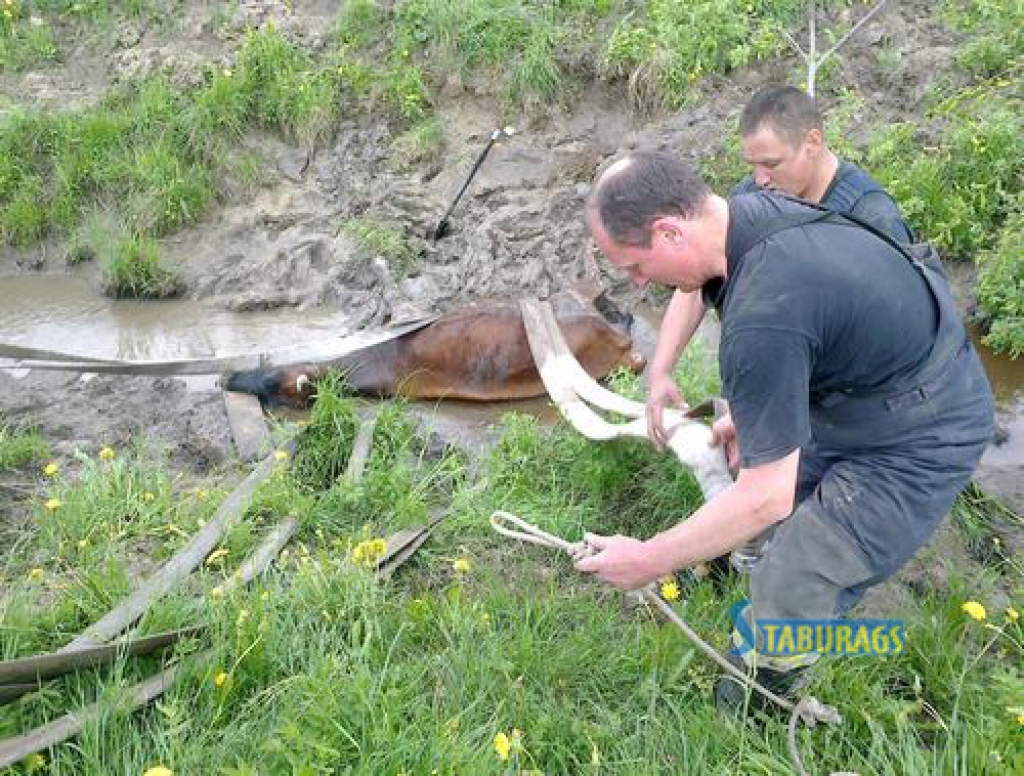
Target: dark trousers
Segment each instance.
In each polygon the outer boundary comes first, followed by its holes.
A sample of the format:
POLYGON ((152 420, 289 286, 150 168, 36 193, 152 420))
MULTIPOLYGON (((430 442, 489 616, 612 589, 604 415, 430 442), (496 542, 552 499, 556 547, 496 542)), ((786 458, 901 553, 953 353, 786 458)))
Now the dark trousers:
POLYGON ((845 397, 826 409, 816 408, 812 414, 813 443, 801 452, 796 508, 790 516, 774 527, 751 574, 752 615, 756 619, 822 619, 840 616, 862 597, 867 589, 893 574, 928 541, 971 476, 990 439, 993 426, 993 405, 988 383, 974 349, 968 344, 941 374, 926 385, 889 397, 845 397))

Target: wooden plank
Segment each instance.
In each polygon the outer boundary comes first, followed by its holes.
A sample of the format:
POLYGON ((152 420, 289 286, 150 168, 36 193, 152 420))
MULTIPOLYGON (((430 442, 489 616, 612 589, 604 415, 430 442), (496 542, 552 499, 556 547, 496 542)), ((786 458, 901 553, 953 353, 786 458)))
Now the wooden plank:
POLYGON ((251 394, 223 390, 224 402, 233 439, 239 456, 243 461, 256 461, 270 446, 270 436, 259 399, 251 394))

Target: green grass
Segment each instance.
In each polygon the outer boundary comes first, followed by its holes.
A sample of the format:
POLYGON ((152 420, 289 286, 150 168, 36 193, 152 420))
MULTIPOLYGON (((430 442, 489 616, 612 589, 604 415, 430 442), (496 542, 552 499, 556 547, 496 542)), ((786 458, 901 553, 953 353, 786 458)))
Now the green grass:
POLYGON ((430 118, 416 124, 396 137, 392 145, 395 157, 401 167, 409 167, 419 164, 435 163, 440 160, 444 138, 443 131, 437 119, 430 118))
MULTIPOLYGON (((365 480, 356 484, 338 476, 347 462, 358 405, 326 384, 290 468, 283 463, 260 489, 243 522, 185 589, 158 604, 140 623, 143 633, 200 621, 211 625, 209 634, 179 650, 186 672, 156 705, 135 714, 116 712, 118 693, 159 666, 158 658, 122 662, 110 669, 80 672, 0 710, 0 736, 13 735, 98 698, 112 710, 75 740, 48 752, 48 774, 139 773, 160 763, 178 773, 521 773, 788 773, 782 723, 752 720, 744 725, 719 716, 709 700, 716 672, 679 633, 644 609, 623 609, 620 595, 573 571, 567 558, 500 538, 486 524, 492 509, 506 509, 571 540, 587 530, 648 535, 674 522, 700 502, 695 484, 673 461, 637 442, 590 443, 562 424, 550 429, 525 416, 506 415, 495 451, 473 463, 453 451, 436 451, 418 436, 400 402, 380 414, 365 480), (424 548, 388 582, 377 582, 352 555, 358 543, 422 523, 429 511, 448 513, 424 548), (299 534, 262 580, 224 596, 205 594, 229 574, 272 522, 288 513, 300 517, 299 534), (514 742, 508 763, 499 760, 493 741, 502 732, 514 742), (190 662, 186 656, 200 647, 211 650, 203 661, 190 662)), ((825 660, 811 690, 841 708, 845 725, 800 733, 800 749, 812 771, 909 774, 1013 772, 1018 765, 1021 626, 1005 622, 992 571, 957 581, 948 594, 930 593, 892 613, 908 622, 907 651, 899 657, 825 660), (989 628, 968 618, 960 607, 968 599, 986 604, 989 628)), ((142 451, 117 451, 110 460, 85 455, 64 463, 40 497, 60 497, 60 507, 36 507, 29 535, 6 553, 0 569, 0 655, 8 658, 58 646, 125 594, 145 557, 147 569, 170 555, 208 518, 220 496, 184 488, 142 451)), ((719 647, 726 643, 728 605, 745 595, 739 581, 720 588, 695 581, 676 608, 719 647)), ((714 376, 684 369, 678 376, 689 389, 707 390, 714 376)), ((639 393, 636 377, 618 375, 615 390, 639 393)))
POLYGON ((996 350, 1006 352, 1013 358, 1024 356, 1024 262, 1021 258, 1024 254, 1024 209, 1019 205, 1005 222, 997 243, 989 250, 982 253, 978 258, 979 274, 977 285, 978 305, 989 328, 983 342, 996 350))
POLYGON ((100 258, 103 275, 103 287, 106 294, 116 298, 133 298, 158 299, 176 296, 183 290, 182 282, 173 271, 161 265, 159 258, 159 247, 154 239, 137 234, 127 234, 118 243, 104 245, 100 258))
POLYGON ((0 415, 0 471, 8 469, 18 468, 34 461, 39 461, 47 455, 48 448, 45 442, 35 430, 9 425, 0 415))
POLYGON ((795 2, 748 2, 744 0, 710 0, 681 4, 668 0, 651 0, 623 18, 610 38, 604 57, 605 67, 610 73, 631 78, 633 99, 643 107, 645 102, 676 110, 686 103, 696 82, 707 74, 728 72, 732 69, 777 53, 785 44, 780 30, 790 28, 799 18, 806 4, 795 2))
POLYGON ((413 267, 416 257, 415 249, 401 231, 392 226, 369 219, 359 218, 349 220, 343 224, 342 229, 354 238, 358 245, 368 253, 384 258, 395 275, 403 278, 413 267))

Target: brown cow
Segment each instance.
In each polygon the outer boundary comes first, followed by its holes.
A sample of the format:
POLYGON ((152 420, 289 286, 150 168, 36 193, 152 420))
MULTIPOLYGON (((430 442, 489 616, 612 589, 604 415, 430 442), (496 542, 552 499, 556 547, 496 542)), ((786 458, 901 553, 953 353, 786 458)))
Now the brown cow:
MULTIPOLYGON (((404 396, 412 398, 456 399, 487 402, 538 397, 546 393, 532 357, 518 304, 514 299, 480 304, 442 315, 438 320, 418 330, 327 363, 298 365, 231 374, 224 386, 229 390, 252 393, 267 403, 303 407, 315 394, 315 380, 332 368, 341 372, 348 387, 357 393, 379 396, 404 396)), ((631 350, 631 340, 594 312, 559 312, 558 322, 574 355, 592 377, 601 379, 618 366, 639 372, 644 366, 644 358, 631 350)))

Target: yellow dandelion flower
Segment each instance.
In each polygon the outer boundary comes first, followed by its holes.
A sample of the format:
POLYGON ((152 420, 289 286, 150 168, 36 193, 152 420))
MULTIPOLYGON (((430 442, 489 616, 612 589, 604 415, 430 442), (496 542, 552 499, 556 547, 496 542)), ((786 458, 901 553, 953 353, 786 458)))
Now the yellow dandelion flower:
POLYGON ((264 601, 268 600, 270 597, 270 592, 266 590, 265 590, 261 593, 260 598, 263 602, 264 601))
POLYGON ((115 456, 115 452, 112 448, 108 446, 104 446, 98 453, 98 457, 103 460, 112 460, 115 456))
POLYGON ((220 598, 224 596, 224 591, 222 587, 218 585, 213 588, 209 591, 210 598, 220 598))
POLYGON ((142 497, 144 501, 151 502, 155 500, 155 494, 148 492, 144 492, 142 497))
POLYGON ((206 498, 208 494, 207 490, 201 489, 196 489, 195 496, 197 500, 202 500, 206 498))
POLYGON ((1015 608, 1011 606, 1006 609, 1005 614, 1005 618, 1008 623, 1018 622, 1019 617, 1019 613, 1015 608))
POLYGON ((39 753, 35 753, 23 759, 21 762, 27 773, 33 773, 47 766, 47 762, 46 757, 39 753))
POLYGON ((220 548, 210 553, 205 561, 205 565, 212 565, 220 561, 221 559, 229 554, 229 550, 225 548, 220 548))
POLYGON ((55 462, 51 460, 43 469, 43 473, 47 476, 54 477, 59 471, 59 465, 55 462))
POLYGON ((986 617, 986 611, 983 605, 975 601, 969 601, 962 604, 961 609, 964 612, 976 621, 983 621, 986 617))
POLYGON ((499 758, 503 761, 508 761, 511 749, 511 743, 507 735, 503 732, 499 732, 493 739, 493 746, 499 758))
POLYGON ((681 594, 680 589, 674 578, 667 577, 660 580, 660 593, 662 598, 667 601, 675 601, 679 599, 681 594))
POLYGON ((277 450, 274 454, 275 460, 280 461, 284 461, 288 459, 289 455, 287 451, 281 450, 277 450))
POLYGON ((157 765, 146 770, 143 774, 143 776, 173 776, 173 771, 170 769, 162 765, 157 765))
POLYGON ((59 498, 52 497, 45 502, 44 505, 45 508, 50 511, 54 511, 62 506, 62 502, 59 498))
POLYGON ((452 564, 453 570, 457 573, 468 573, 472 570, 472 565, 469 559, 464 557, 459 557, 452 564))
POLYGON ((77 546, 79 549, 83 549, 87 548, 89 544, 89 540, 87 538, 83 538, 77 542, 77 546))
POLYGON ((46 574, 42 568, 36 567, 37 568, 32 568, 28 574, 28 579, 33 582, 42 580, 46 574))
POLYGON ((220 689, 224 688, 227 683, 229 679, 229 675, 225 672, 220 672, 214 677, 213 682, 216 688, 220 689))
POLYGON ((386 540, 378 538, 379 539, 369 539, 359 542, 353 549, 351 555, 354 562, 367 566, 373 566, 379 558, 383 556, 386 552, 386 540))

